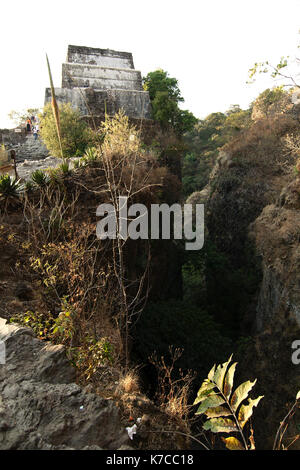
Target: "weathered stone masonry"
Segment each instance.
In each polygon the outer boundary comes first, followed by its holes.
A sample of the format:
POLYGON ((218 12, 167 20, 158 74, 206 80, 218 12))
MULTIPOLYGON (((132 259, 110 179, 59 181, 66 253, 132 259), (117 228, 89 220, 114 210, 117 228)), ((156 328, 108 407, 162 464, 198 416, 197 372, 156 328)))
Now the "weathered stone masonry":
MULTIPOLYGON (((143 90, 141 72, 134 70, 133 58, 131 53, 79 46, 68 45, 67 62, 62 65, 62 88, 55 88, 56 98, 59 103, 69 102, 75 107, 79 108, 82 115, 87 116, 93 115, 95 117, 104 115, 105 109, 109 115, 113 115, 122 108, 130 118, 143 119, 151 119, 151 108, 149 94, 143 90)), ((51 98, 51 90, 46 88, 45 102, 49 102, 51 98)))

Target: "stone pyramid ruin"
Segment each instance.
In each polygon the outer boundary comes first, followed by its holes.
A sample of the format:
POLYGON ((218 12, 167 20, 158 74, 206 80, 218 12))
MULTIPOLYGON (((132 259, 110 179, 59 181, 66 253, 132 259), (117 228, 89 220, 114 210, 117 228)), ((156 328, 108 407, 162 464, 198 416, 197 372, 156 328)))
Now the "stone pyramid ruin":
MULTIPOLYGON (((131 53, 89 47, 69 45, 66 63, 62 63, 62 88, 55 88, 57 103, 71 103, 73 107, 77 107, 83 116, 103 117, 106 111, 108 115, 113 115, 122 108, 128 117, 138 119, 151 119, 151 109, 149 93, 143 90, 141 72, 134 69, 133 57, 131 53)), ((47 87, 45 97, 45 103, 51 101, 51 90, 47 87)))

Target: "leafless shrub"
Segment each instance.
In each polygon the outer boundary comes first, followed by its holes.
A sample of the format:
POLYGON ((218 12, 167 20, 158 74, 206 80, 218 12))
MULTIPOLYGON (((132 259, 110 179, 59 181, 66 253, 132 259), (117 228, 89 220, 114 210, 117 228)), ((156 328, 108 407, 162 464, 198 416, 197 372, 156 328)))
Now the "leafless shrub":
POLYGON ((149 358, 150 362, 154 365, 158 373, 158 385, 157 400, 165 411, 173 417, 176 417, 183 421, 188 425, 188 420, 191 409, 191 405, 189 403, 189 395, 191 387, 191 384, 195 377, 195 374, 191 371, 184 373, 181 369, 177 369, 176 363, 183 353, 182 349, 169 347, 170 359, 169 365, 163 356, 159 359, 155 353, 149 358))

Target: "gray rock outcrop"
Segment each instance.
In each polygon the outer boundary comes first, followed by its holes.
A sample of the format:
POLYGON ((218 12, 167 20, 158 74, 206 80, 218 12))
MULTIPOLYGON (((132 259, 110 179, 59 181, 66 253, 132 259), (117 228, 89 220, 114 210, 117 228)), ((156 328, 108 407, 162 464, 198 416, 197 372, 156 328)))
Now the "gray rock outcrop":
POLYGON ((54 345, 35 338, 31 329, 12 324, 6 324, 6 320, 0 318, 0 341, 5 344, 5 364, 0 364, 0 450, 31 449, 115 449, 128 444, 128 435, 120 420, 119 410, 111 400, 104 399, 97 395, 86 391, 75 383, 75 371, 67 360, 64 347, 60 345, 54 345))

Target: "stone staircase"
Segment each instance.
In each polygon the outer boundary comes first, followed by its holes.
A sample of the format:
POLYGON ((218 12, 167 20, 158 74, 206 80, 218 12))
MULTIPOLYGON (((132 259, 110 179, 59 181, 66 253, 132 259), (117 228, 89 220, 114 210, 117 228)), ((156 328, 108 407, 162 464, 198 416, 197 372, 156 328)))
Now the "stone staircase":
POLYGON ((17 146, 13 147, 16 152, 16 160, 18 163, 22 162, 26 160, 36 160, 45 159, 49 154, 48 150, 43 143, 39 137, 36 141, 32 135, 27 135, 23 143, 17 145, 17 146))

